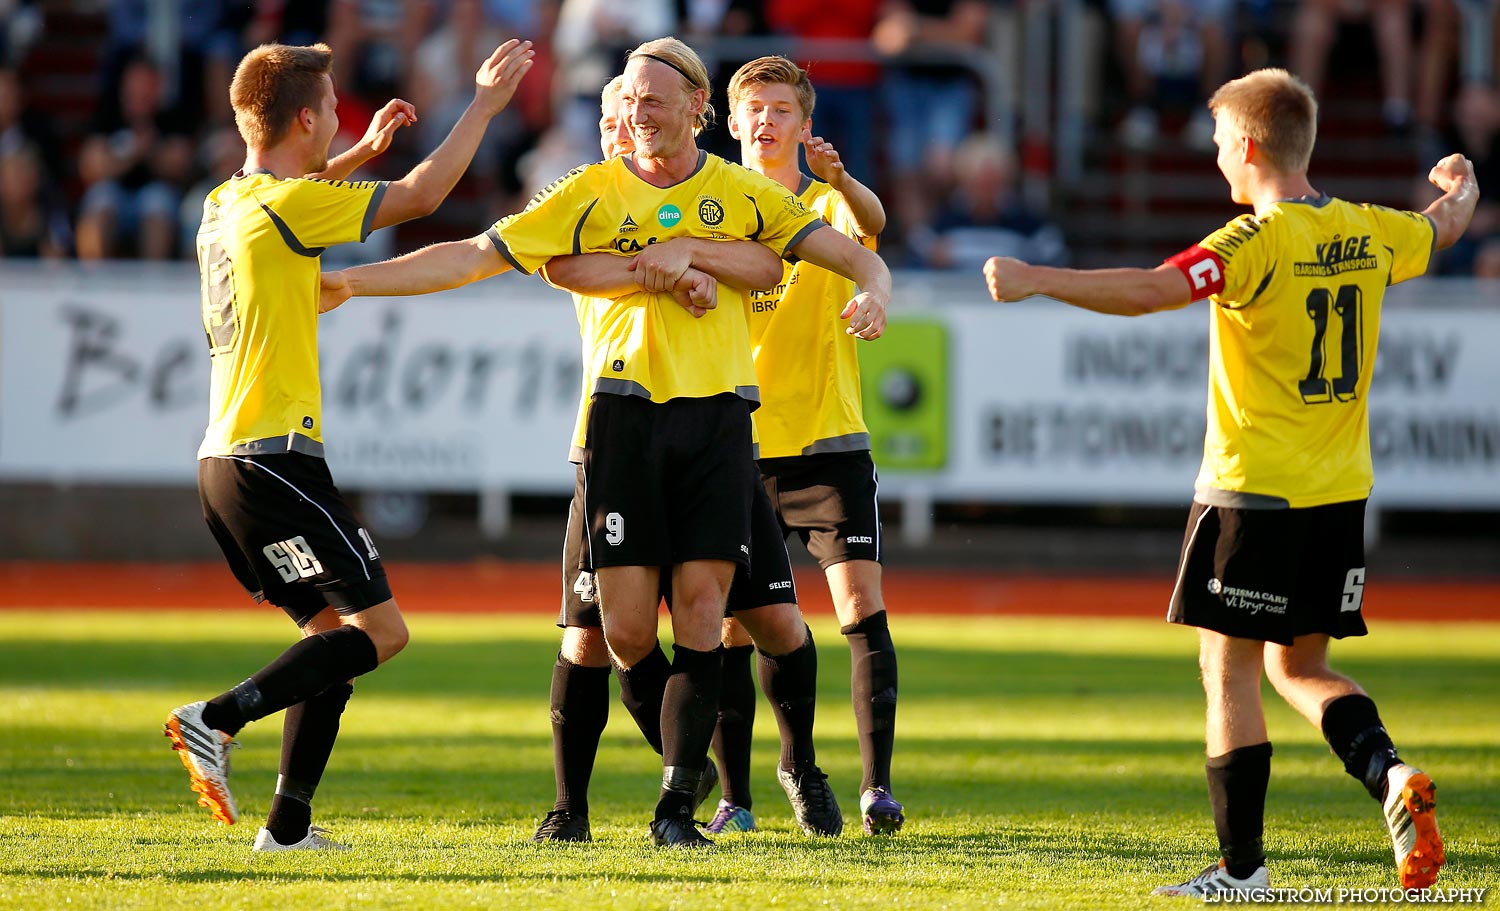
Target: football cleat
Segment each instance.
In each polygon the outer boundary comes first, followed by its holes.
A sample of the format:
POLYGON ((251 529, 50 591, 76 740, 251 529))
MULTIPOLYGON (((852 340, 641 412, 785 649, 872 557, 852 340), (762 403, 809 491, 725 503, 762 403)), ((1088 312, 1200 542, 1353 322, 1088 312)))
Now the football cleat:
POLYGON ((1203 870, 1200 874, 1181 884, 1157 887, 1151 891, 1153 895, 1197 898, 1244 890, 1265 889, 1269 887, 1269 874, 1264 864, 1242 880, 1229 875, 1222 859, 1203 870))
POLYGON ((749 810, 732 804, 722 799, 718 802, 717 813, 704 829, 708 832, 714 834, 741 832, 751 832, 756 830, 754 817, 749 810))
POLYGON ((654 820, 649 828, 652 845, 671 848, 695 848, 712 846, 713 842, 702 835, 698 830, 700 823, 688 817, 680 816, 654 820))
POLYGON ((789 770, 778 767, 777 777, 791 804, 796 822, 807 834, 823 836, 839 836, 844 828, 842 815, 827 778, 816 765, 798 769, 789 770))
POLYGON ((894 834, 899 831, 904 823, 903 806, 893 798, 887 788, 878 787, 865 790, 861 796, 860 804, 864 830, 869 835, 885 835, 894 834))
POLYGON ((227 825, 233 825, 238 819, 238 810, 227 783, 230 767, 228 753, 235 743, 230 735, 206 726, 202 720, 203 709, 208 703, 200 701, 175 708, 169 715, 164 728, 164 735, 170 739, 182 763, 189 773, 191 790, 199 794, 198 803, 209 809, 214 818, 227 825))
POLYGON ((563 842, 591 842, 592 838, 588 819, 586 815, 572 813, 568 811, 555 809, 548 812, 532 838, 534 842, 556 841, 563 842))
POLYGON ((277 841, 268 829, 262 827, 258 832, 252 850, 258 852, 306 851, 349 851, 350 847, 334 841, 326 837, 330 831, 317 826, 309 826, 307 835, 299 841, 285 846, 277 841))
POLYGON ((1428 775, 1403 763, 1396 763, 1387 772, 1388 791, 1383 806, 1383 813, 1392 843, 1402 889, 1427 889, 1436 882, 1439 869, 1445 862, 1443 842, 1439 833, 1435 816, 1435 786, 1428 775))

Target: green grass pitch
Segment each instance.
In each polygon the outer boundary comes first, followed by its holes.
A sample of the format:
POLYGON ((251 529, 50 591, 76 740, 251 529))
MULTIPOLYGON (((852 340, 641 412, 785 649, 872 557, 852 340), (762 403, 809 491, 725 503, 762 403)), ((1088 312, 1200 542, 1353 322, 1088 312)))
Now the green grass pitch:
MULTIPOLYGON (((848 703, 848 654, 830 620, 815 622, 821 653, 820 758, 852 823, 842 839, 812 840, 792 830, 788 805, 774 782, 775 725, 763 703, 756 732, 755 809, 761 833, 723 837, 711 852, 677 854, 650 848, 645 832, 660 765, 615 703, 591 791, 593 846, 533 846, 528 837, 553 798, 547 689, 558 633, 544 616, 414 615, 412 646, 392 664, 358 683, 314 817, 356 850, 340 855, 254 856, 249 847, 273 791, 281 722, 270 718, 243 731, 232 783, 244 816, 239 826, 222 828, 198 807, 159 727, 168 709, 234 684, 282 649, 294 633, 277 612, 0 614, 0 907, 7 908, 600 908, 1185 908, 1146 892, 1195 873, 1216 854, 1202 771, 1202 707, 1192 633, 1151 620, 896 617, 893 626, 902 665, 895 787, 910 820, 896 839, 870 839, 857 832, 858 757, 848 703)), ((1369 688, 1404 754, 1435 776, 1448 860, 1440 886, 1493 887, 1500 864, 1500 717, 1500 626, 1375 623, 1370 638, 1334 645, 1334 662, 1369 688)), ((1395 887, 1389 845, 1375 805, 1343 772, 1315 731, 1267 692, 1268 715, 1275 748, 1266 837, 1274 886, 1395 887)))

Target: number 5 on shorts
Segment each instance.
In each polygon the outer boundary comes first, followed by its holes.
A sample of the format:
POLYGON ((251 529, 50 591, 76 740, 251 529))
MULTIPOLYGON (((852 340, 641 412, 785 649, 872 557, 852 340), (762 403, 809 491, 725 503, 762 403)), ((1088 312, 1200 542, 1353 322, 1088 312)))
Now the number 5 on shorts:
POLYGON ((1362 605, 1363 590, 1366 570, 1362 567, 1349 570, 1341 600, 1341 612, 1354 612, 1359 611, 1362 605))

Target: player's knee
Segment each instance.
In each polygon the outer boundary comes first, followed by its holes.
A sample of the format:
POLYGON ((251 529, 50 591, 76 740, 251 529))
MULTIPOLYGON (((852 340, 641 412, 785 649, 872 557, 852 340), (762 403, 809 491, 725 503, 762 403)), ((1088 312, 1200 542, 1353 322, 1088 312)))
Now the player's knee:
POLYGON ((754 638, 754 642, 761 651, 771 655, 784 655, 801 648, 807 639, 807 625, 796 604, 787 603, 763 607, 749 613, 746 618, 747 624, 754 622, 749 628, 754 638))
POLYGON ((614 625, 606 631, 607 650, 612 653, 619 664, 627 668, 633 666, 646 657, 659 645, 654 625, 637 627, 614 625))
POLYGON ((602 629, 591 627, 567 627, 564 632, 561 651, 564 658, 571 664, 587 667, 606 667, 609 663, 609 654, 602 629))
POLYGON ((403 619, 399 616, 365 628, 365 631, 375 646, 380 663, 384 663, 403 650, 410 640, 409 632, 403 619))

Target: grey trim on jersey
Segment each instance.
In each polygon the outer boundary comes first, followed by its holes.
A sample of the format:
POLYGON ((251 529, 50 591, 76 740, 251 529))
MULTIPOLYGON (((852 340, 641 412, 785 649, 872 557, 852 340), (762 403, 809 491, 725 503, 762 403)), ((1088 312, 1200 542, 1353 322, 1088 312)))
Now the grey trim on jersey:
POLYGON ((295 452, 319 458, 325 458, 324 444, 300 433, 292 432, 284 436, 261 439, 238 444, 233 447, 231 455, 242 456, 268 455, 295 452))
POLYGON ((495 228, 492 227, 484 233, 491 241, 497 251, 514 269, 523 274, 530 275, 530 271, 524 268, 513 256, 495 228))
POLYGON ((1320 193, 1316 195, 1309 194, 1297 197, 1290 197, 1277 200, 1279 202, 1301 204, 1309 205, 1315 208, 1322 208, 1330 204, 1334 198, 1325 193, 1320 193))
POLYGON ((805 194, 815 181, 812 177, 804 173, 799 173, 799 182, 796 192, 796 196, 800 197, 801 195, 805 194))
POLYGON ((820 439, 802 449, 801 454, 805 456, 826 453, 832 453, 866 451, 871 449, 869 432, 857 432, 838 436, 820 439))
POLYGON ((584 252, 581 245, 581 235, 587 219, 599 202, 597 197, 593 202, 591 202, 580 218, 575 226, 573 234, 572 251, 572 255, 580 255, 584 252))
POLYGON ((266 464, 232 456, 217 456, 213 458, 227 458, 251 465, 280 481, 324 515, 339 537, 354 555, 365 574, 365 581, 370 581, 372 577, 367 559, 349 539, 326 509, 315 499, 298 488, 292 482, 278 474, 266 464))
POLYGON ((680 181, 666 187, 658 187, 643 176, 637 166, 633 156, 624 156, 624 164, 633 174, 657 189, 664 190, 679 186, 695 177, 706 166, 708 154, 705 150, 700 149, 697 163, 691 172, 680 181))
POLYGON ((388 181, 378 181, 375 189, 372 194, 368 207, 361 225, 360 242, 365 241, 373 229, 373 222, 382 199, 388 189, 388 181))
POLYGON ((639 383, 631 380, 597 377, 594 381, 590 394, 606 394, 643 397, 649 400, 651 396, 651 392, 639 383))
POLYGON ((568 459, 569 462, 581 467, 584 460, 585 448, 570 444, 568 459))
POLYGON ((786 247, 781 258, 795 263, 801 260, 793 253, 794 248, 820 227, 828 225, 819 215, 815 220, 796 233, 786 247))
POLYGON ((293 252, 304 257, 317 258, 327 247, 309 248, 302 244, 290 227, 276 212, 263 202, 260 207, 268 216, 284 241, 293 252))
POLYGON ((1277 510, 1290 508, 1289 500, 1281 497, 1238 491, 1230 491, 1204 486, 1195 486, 1194 501, 1209 506, 1247 510, 1277 510))

